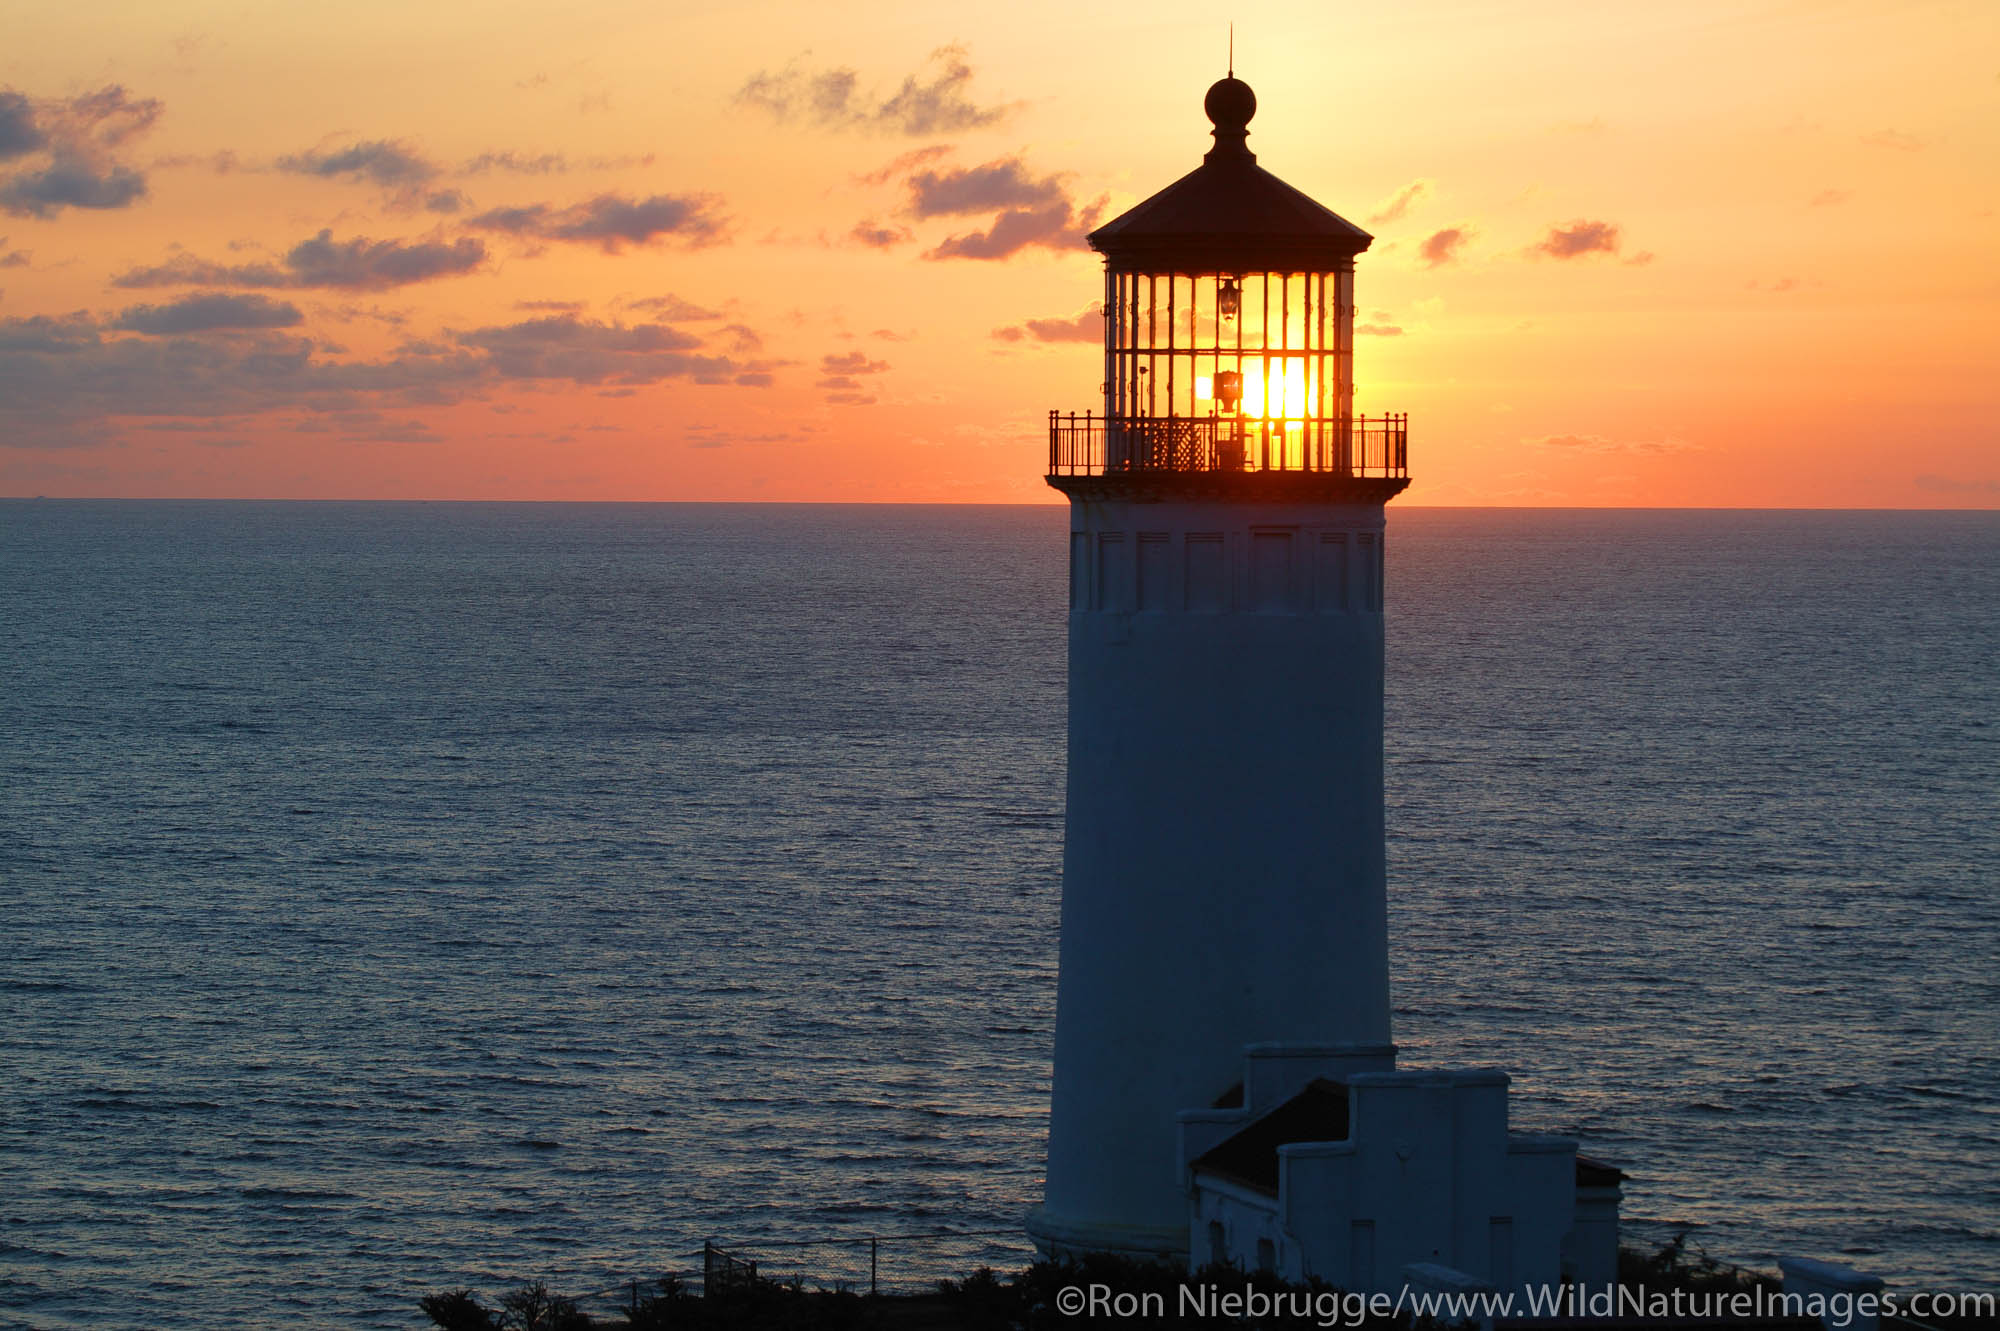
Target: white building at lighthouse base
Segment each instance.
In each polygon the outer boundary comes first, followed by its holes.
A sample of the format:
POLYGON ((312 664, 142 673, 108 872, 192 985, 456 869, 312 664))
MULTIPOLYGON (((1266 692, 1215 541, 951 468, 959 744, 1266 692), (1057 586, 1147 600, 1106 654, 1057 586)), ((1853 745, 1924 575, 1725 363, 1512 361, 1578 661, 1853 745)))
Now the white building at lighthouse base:
POLYGON ((1512 1291, 1576 1280, 1599 1286, 1616 1278, 1618 1171, 1578 1156, 1574 1139, 1508 1131, 1508 1076, 1494 1069, 1395 1071, 1393 1046, 1260 1044, 1249 1047, 1239 1103, 1179 1114, 1180 1162, 1190 1190, 1190 1267, 1219 1263, 1264 1270, 1296 1283, 1315 1278, 1348 1292, 1391 1292, 1445 1275, 1462 1287, 1512 1291))

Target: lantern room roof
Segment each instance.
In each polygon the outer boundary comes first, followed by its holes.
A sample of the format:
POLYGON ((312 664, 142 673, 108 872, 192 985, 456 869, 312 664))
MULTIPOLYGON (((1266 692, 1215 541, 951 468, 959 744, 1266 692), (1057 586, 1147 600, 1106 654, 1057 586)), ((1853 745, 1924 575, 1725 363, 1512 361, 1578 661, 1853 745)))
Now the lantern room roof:
POLYGON ((1088 242, 1114 270, 1194 272, 1327 271, 1344 270, 1374 237, 1257 165, 1244 140, 1257 103, 1248 85, 1230 76, 1212 86, 1205 100, 1216 144, 1198 168, 1088 235, 1088 242))

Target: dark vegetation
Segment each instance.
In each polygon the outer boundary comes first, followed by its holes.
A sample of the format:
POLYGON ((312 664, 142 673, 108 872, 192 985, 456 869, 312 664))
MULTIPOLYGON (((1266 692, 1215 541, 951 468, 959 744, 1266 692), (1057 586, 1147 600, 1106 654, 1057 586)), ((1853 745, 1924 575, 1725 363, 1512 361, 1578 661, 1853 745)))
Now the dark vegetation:
POLYGON ((1619 1282, 1622 1286, 1669 1292, 1680 1290, 1702 1294, 1749 1293, 1760 1287, 1774 1292, 1782 1285, 1775 1276, 1722 1264, 1697 1246, 1691 1254, 1688 1250, 1689 1231, 1683 1230, 1651 1255, 1629 1247, 1620 1248, 1619 1282))
MULTIPOLYGON (((1238 1328, 1261 1324, 1248 1318, 1179 1318, 1179 1290, 1183 1284, 1212 1285, 1225 1289, 1322 1294, 1331 1288, 1321 1283, 1289 1284, 1272 1275, 1217 1265, 1191 1275, 1176 1267, 1111 1258, 1091 1258, 1072 1263, 1039 1262, 1010 1276, 982 1267, 963 1279, 942 1281, 934 1294, 868 1297, 846 1289, 808 1290, 801 1280, 779 1281, 758 1277, 732 1279, 701 1296, 674 1279, 635 1287, 618 1313, 593 1318, 540 1282, 521 1287, 488 1309, 464 1289, 426 1296, 420 1306, 441 1331, 737 1331, 1045 1331, 1061 1327, 1073 1331, 1094 1319, 1059 1313, 1056 1294, 1067 1286, 1105 1285, 1122 1294, 1159 1295, 1165 1318, 1117 1318, 1119 1328, 1178 1326, 1238 1328)), ((1748 1291, 1760 1284, 1775 1288, 1774 1278, 1729 1267, 1687 1247, 1685 1233, 1651 1255, 1627 1248, 1621 1254, 1620 1281, 1658 1291, 1748 1291)), ((1360 1326, 1410 1326, 1408 1317, 1371 1319, 1360 1326)), ((1311 1324, 1282 1317, 1271 1324, 1311 1324)))

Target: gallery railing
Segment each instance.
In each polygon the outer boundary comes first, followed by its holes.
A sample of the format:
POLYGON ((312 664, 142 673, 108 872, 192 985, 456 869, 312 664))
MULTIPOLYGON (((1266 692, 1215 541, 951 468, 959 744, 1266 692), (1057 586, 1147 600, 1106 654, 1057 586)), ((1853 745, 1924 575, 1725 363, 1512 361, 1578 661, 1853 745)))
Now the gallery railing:
POLYGON ((1093 414, 1050 412, 1050 476, 1226 472, 1312 472, 1361 477, 1400 478, 1407 477, 1407 414, 1374 417, 1283 419, 1226 416, 1107 418, 1093 414))

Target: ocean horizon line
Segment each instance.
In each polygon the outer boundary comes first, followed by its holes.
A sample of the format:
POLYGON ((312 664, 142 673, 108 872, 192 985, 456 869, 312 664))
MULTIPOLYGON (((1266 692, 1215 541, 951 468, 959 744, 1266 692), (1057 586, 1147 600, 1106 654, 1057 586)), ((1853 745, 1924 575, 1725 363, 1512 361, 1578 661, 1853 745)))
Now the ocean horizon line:
MULTIPOLYGON (((975 508, 1010 509, 1064 509, 1068 503, 1059 494, 1046 501, 780 499, 617 499, 300 496, 112 496, 0 495, 3 504, 173 504, 404 505, 597 507, 975 508)), ((1398 501, 1391 511, 1483 512, 1704 513, 1991 514, 2000 514, 2000 504, 1985 506, 1882 507, 1714 505, 1642 505, 1432 504, 1398 501)))

